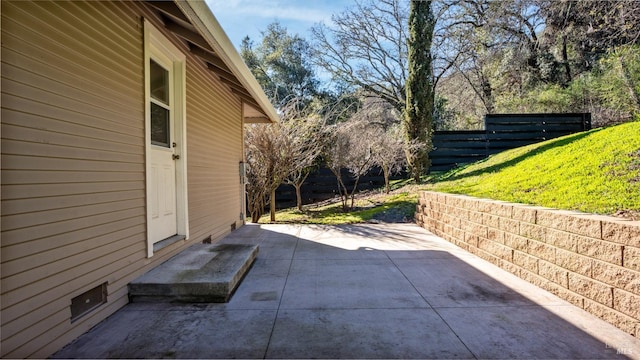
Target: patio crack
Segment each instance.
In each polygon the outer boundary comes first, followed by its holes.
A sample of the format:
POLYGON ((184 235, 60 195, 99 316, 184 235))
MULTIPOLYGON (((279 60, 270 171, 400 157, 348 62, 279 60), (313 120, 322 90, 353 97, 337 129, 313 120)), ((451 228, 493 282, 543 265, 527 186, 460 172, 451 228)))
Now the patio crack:
POLYGON ((283 297, 287 284, 293 265, 293 263, 300 239, 300 234, 303 227, 298 227, 295 237, 296 237, 296 242, 293 253, 292 253, 289 266, 287 273, 278 304, 278 308, 277 308, 272 327, 264 354, 262 359, 266 359, 267 357, 275 329, 276 324, 278 319, 280 310, 282 303, 283 297))
POLYGON ((385 255, 388 259, 396 268, 408 282, 422 299, 425 301, 434 312, 443 322, 456 337, 460 342, 475 359, 478 359, 477 355, 474 353, 453 329, 450 325, 443 317, 438 311, 436 307, 433 306, 423 294, 419 291, 415 285, 407 276, 401 269, 398 265, 389 255, 387 251, 383 251, 385 255))

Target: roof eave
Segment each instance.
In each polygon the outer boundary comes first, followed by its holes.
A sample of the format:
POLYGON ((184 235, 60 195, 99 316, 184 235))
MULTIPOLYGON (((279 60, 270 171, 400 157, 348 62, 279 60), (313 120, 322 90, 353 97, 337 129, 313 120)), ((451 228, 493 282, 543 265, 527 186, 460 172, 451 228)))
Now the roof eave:
POLYGON ((242 84, 246 90, 252 97, 256 104, 252 104, 241 99, 245 107, 253 108, 255 111, 244 111, 244 123, 270 123, 277 122, 279 118, 275 109, 266 96, 260 85, 242 59, 206 3, 200 0, 174 0, 174 2, 190 21, 200 34, 215 51, 242 84), (260 113, 265 116, 256 116, 256 113, 260 113), (257 109, 255 105, 260 106, 257 109))

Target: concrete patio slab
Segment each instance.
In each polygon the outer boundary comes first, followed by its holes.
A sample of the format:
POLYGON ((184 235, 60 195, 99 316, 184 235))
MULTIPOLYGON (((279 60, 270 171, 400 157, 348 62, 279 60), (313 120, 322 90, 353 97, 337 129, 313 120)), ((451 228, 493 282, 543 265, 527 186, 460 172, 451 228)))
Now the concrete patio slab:
POLYGON ((237 230, 220 243, 260 245, 260 254, 229 303, 211 304, 130 304, 57 353, 56 358, 428 358, 438 359, 465 358, 589 359, 640 358, 640 341, 598 318, 524 281, 412 224, 387 224, 379 225, 317 226, 285 225, 248 225, 237 230))
POLYGON ((439 257, 420 259, 394 259, 395 263, 420 294, 434 307, 489 307, 509 305, 563 305, 567 303, 548 292, 543 292, 521 279, 509 273, 503 271, 497 272, 493 271, 481 272, 471 264, 484 265, 476 259, 465 262, 442 251, 439 257), (491 277, 492 272, 497 278, 491 277), (505 281, 510 286, 504 286, 505 281))
POLYGON ((272 339, 266 358, 350 358, 379 359, 396 358, 405 359, 473 359, 473 355, 435 311, 431 309, 387 309, 383 311, 376 309, 281 310, 275 325, 272 339))
MULTIPOLYGON (((583 332, 595 329, 578 329, 570 322, 559 320, 557 316, 546 307, 538 306, 498 306, 482 308, 482 311, 472 311, 468 308, 437 308, 438 312, 442 318, 468 347, 478 359, 601 359, 616 358, 618 350, 583 332), (478 331, 478 324, 488 331, 478 331)), ((567 305, 563 311, 571 311, 572 305, 567 305)), ((611 331, 606 328, 601 328, 606 332, 611 331)))
POLYGON ((121 310, 80 338, 70 346, 52 357, 57 358, 144 358, 151 359, 174 358, 199 358, 204 359, 225 358, 262 358, 269 342, 270 332, 265 329, 272 329, 276 314, 276 310, 224 310, 212 308, 207 304, 192 305, 181 304, 135 303, 121 310))
POLYGON ((365 260, 297 259, 292 262, 291 269, 283 296, 281 308, 288 309, 351 309, 364 308, 369 309, 424 308, 429 306, 398 269, 388 259, 382 260, 365 260))
POLYGON ((252 276, 247 276, 243 281, 242 285, 238 287, 231 301, 226 308, 231 309, 272 309, 276 310, 280 307, 281 295, 285 286, 291 263, 291 260, 271 259, 257 258, 249 273, 252 276))

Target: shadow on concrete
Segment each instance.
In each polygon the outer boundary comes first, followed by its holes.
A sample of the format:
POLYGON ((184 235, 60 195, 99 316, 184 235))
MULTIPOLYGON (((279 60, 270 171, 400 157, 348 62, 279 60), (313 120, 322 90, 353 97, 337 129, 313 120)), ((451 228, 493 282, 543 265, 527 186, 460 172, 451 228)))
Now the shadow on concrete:
POLYGON ((504 359, 581 359, 626 358, 640 355, 640 345, 637 339, 532 285, 411 224, 387 225, 303 226, 281 225, 245 226, 224 239, 223 243, 257 244, 261 247, 256 262, 229 302, 225 304, 129 304, 56 354, 53 358, 396 358, 465 359, 469 358, 504 359))

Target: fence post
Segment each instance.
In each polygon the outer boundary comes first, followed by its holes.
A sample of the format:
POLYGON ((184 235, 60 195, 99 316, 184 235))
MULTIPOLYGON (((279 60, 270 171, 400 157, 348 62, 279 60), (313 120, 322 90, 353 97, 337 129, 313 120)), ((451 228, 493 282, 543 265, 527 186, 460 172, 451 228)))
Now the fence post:
POLYGON ((490 114, 485 114, 484 119, 484 126, 485 146, 485 155, 484 153, 485 158, 489 156, 490 144, 490 139, 489 132, 487 124, 488 120, 488 115, 490 114))
POLYGON ((584 113, 582 114, 583 124, 583 131, 586 131, 591 130, 591 114, 590 112, 588 113, 584 113))

